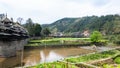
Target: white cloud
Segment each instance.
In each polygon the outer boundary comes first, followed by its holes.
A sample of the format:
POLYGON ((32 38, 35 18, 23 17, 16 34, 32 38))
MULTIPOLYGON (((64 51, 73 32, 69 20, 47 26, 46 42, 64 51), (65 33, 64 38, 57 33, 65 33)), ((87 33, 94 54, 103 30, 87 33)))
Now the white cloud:
POLYGON ((120 9, 120 0, 0 0, 0 9, 1 7, 0 13, 6 13, 7 11, 8 15, 8 16, 13 17, 16 19, 18 17, 22 17, 26 20, 28 18, 32 18, 34 22, 37 22, 41 24, 46 23, 51 23, 57 20, 58 19, 65 17, 80 17, 84 16, 99 15, 99 16, 101 15, 112 14, 116 14, 116 13, 120 14, 119 11, 120 11, 119 7, 120 9))

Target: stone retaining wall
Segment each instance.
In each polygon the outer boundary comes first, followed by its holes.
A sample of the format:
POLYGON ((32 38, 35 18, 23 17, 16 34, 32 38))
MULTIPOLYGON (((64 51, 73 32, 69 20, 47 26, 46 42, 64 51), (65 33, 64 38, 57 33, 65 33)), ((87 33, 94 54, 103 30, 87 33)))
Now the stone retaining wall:
POLYGON ((90 64, 84 63, 77 63, 79 64, 74 64, 77 66, 81 68, 101 68, 90 64))
POLYGON ((104 58, 106 59, 101 59, 97 61, 91 62, 90 64, 97 66, 102 66, 104 64, 114 64, 113 59, 111 58, 104 58))

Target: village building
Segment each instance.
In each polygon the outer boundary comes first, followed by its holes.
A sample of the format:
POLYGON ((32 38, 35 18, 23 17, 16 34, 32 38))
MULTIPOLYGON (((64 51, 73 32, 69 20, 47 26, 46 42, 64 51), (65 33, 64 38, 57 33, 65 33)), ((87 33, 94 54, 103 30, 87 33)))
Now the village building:
POLYGON ((85 37, 89 37, 90 35, 90 34, 89 30, 86 30, 81 34, 85 37))
POLYGON ((49 36, 61 37, 65 35, 61 32, 56 32, 52 34, 49 36))

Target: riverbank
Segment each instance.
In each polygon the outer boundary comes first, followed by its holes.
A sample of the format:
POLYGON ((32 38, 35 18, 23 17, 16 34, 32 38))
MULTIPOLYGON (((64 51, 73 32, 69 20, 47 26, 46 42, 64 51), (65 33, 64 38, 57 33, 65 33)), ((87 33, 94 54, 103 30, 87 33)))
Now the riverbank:
POLYGON ((86 46, 90 46, 92 44, 88 43, 86 44, 60 44, 54 45, 56 44, 50 45, 46 45, 34 46, 24 46, 24 49, 28 49, 37 48, 41 49, 44 48, 58 48, 71 47, 75 47, 86 46))

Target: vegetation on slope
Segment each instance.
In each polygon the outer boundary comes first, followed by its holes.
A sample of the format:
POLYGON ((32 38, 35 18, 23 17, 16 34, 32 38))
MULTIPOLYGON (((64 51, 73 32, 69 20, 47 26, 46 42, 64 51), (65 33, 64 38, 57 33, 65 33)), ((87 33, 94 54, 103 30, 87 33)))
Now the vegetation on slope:
POLYGON ((65 60, 72 63, 86 62, 93 60, 96 60, 104 58, 112 57, 116 56, 116 53, 118 55, 120 51, 116 50, 109 50, 111 51, 106 51, 99 53, 91 54, 83 56, 82 56, 75 58, 69 58, 65 60))
POLYGON ((43 28, 48 27, 49 27, 49 29, 53 32, 61 32, 68 33, 77 32, 81 32, 87 29, 91 31, 95 31, 93 30, 99 31, 105 34, 120 34, 120 29, 119 31, 120 27, 120 15, 119 15, 115 14, 117 15, 113 15, 99 16, 101 17, 95 16, 88 16, 80 18, 64 18, 57 21, 51 24, 42 25, 43 28))

